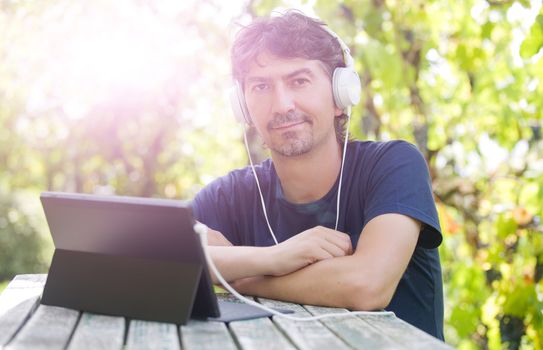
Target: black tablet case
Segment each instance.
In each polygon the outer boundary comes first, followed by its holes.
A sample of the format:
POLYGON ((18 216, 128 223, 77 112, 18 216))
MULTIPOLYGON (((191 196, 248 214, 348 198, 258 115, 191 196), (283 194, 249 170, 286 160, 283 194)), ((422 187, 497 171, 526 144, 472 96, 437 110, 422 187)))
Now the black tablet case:
POLYGON ((56 247, 41 301, 42 304, 66 307, 86 311, 154 321, 186 324, 189 318, 203 318, 220 316, 199 238, 193 230, 193 221, 189 204, 181 201, 151 199, 132 197, 104 196, 43 192, 41 198, 48 224, 56 247))

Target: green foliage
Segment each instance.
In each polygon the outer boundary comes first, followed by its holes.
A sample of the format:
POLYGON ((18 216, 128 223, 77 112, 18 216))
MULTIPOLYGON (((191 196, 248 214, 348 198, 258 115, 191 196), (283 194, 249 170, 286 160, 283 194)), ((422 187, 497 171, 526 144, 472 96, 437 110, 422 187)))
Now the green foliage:
POLYGON ((481 317, 481 306, 490 293, 489 289, 486 285, 484 272, 478 266, 468 265, 462 262, 454 264, 450 269, 454 271, 447 285, 449 293, 457 302, 451 306, 450 315, 450 324, 455 330, 459 339, 465 339, 477 331, 478 321, 481 317), (470 293, 474 290, 478 290, 480 293, 470 293))
POLYGON ((28 205, 24 205, 24 201, 31 199, 27 196, 19 196, 19 200, 15 197, 0 190, 0 213, 6 213, 0 219, 0 251, 3 251, 0 255, 0 281, 13 278, 17 274, 22 272, 35 273, 41 273, 46 272, 49 261, 49 250, 44 250, 44 244, 42 236, 39 231, 39 223, 35 213, 30 212, 28 205))
POLYGON ((9 283, 9 281, 8 280, 0 282, 0 293, 2 293, 2 291, 6 288, 9 283))
POLYGON ((531 28, 530 32, 523 42, 520 49, 520 53, 523 58, 529 58, 537 53, 543 46, 543 14, 539 14, 531 28))

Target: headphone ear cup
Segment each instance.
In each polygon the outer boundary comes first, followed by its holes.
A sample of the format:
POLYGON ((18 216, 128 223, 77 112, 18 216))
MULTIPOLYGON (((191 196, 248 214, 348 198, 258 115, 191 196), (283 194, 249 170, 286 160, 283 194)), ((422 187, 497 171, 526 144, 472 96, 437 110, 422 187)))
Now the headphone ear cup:
POLYGON ((343 109, 358 104, 361 96, 361 82, 358 73, 350 67, 339 67, 334 70, 333 74, 332 83, 334 100, 338 108, 343 109))
POLYGON ((234 86, 230 87, 229 96, 231 106, 235 119, 240 123, 244 123, 251 124, 251 120, 246 104, 243 92, 239 83, 236 81, 234 86))

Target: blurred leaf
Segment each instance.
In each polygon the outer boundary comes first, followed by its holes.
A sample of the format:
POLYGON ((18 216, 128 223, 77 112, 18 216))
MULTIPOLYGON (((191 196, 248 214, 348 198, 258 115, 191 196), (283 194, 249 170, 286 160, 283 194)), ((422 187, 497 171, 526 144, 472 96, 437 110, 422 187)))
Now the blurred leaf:
POLYGON ((543 14, 539 14, 531 28, 529 33, 522 43, 520 49, 520 56, 526 59, 529 58, 539 52, 539 51, 543 45, 543 14))

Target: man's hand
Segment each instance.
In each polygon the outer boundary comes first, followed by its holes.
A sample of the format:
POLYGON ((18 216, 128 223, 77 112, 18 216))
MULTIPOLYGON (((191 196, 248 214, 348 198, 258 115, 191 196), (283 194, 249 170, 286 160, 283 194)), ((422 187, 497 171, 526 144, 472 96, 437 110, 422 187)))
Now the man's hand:
POLYGON ((288 274, 319 261, 336 257, 340 257, 352 254, 352 247, 349 235, 335 230, 320 226, 317 226, 302 232, 279 244, 270 248, 274 263, 273 276, 280 276, 288 274))

